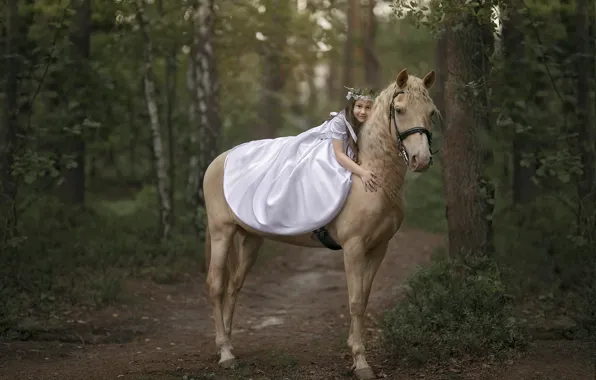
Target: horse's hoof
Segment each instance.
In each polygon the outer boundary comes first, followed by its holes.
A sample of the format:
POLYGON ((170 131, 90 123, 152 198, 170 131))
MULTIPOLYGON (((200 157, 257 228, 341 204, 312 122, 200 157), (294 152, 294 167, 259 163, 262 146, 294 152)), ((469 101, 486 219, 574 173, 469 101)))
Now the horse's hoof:
POLYGON ((376 377, 373 371, 370 367, 366 367, 366 368, 357 369, 353 372, 359 380, 367 380, 376 379, 376 377))
POLYGON ((220 366, 225 369, 233 369, 237 368, 238 364, 237 360, 234 358, 232 359, 228 359, 224 361, 219 363, 220 366))

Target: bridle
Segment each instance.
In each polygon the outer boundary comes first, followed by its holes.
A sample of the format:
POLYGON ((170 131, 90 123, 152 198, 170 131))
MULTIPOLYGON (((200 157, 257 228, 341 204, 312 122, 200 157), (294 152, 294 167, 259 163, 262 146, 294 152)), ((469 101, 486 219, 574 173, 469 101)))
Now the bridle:
POLYGON ((391 121, 393 118, 393 123, 396 135, 397 145, 399 152, 399 156, 403 156, 406 166, 410 165, 409 164, 409 157, 405 148, 403 141, 408 137, 414 134, 420 133, 426 135, 428 140, 431 157, 429 166, 433 164, 433 154, 437 154, 438 150, 433 153, 431 149, 432 141, 432 133, 427 129, 423 127, 416 127, 409 129, 404 132, 400 132, 397 125, 397 111, 394 106, 394 99, 400 94, 404 94, 408 92, 404 90, 401 90, 394 93, 390 103, 389 120, 389 129, 391 126, 391 121))

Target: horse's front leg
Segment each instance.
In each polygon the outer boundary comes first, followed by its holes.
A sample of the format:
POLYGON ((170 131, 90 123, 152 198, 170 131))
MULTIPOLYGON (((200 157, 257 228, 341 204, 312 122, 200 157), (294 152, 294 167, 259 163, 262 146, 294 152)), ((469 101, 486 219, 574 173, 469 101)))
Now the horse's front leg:
POLYGON ((367 260, 363 246, 360 241, 355 239, 355 241, 351 241, 344 245, 344 263, 348 288, 349 300, 349 307, 351 318, 351 333, 348 341, 348 345, 351 349, 354 362, 352 368, 356 376, 362 380, 375 378, 374 373, 368 364, 365 357, 365 347, 363 341, 363 334, 364 314, 366 306, 366 299, 364 282, 365 276, 365 269, 367 260))
MULTIPOLYGON (((365 260, 363 277, 364 299, 364 311, 366 312, 373 282, 380 265, 386 255, 388 244, 384 243, 365 254, 365 260)), ((353 324, 351 324, 347 345, 351 348, 352 344, 353 324)))

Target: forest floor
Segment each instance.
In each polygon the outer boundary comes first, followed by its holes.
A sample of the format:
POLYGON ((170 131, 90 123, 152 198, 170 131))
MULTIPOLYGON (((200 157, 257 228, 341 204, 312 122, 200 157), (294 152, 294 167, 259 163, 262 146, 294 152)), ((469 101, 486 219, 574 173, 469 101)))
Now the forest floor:
MULTIPOLYGON (((210 302, 206 293, 204 275, 189 276, 187 281, 175 284, 159 284, 149 281, 129 280, 119 301, 99 310, 76 308, 55 316, 40 327, 36 321, 22 321, 30 325, 31 335, 27 341, 0 342, 0 379, 71 380, 127 379, 144 380, 237 379, 270 380, 325 380, 353 378, 349 370, 352 361, 345 343, 348 331, 347 291, 341 253, 324 249, 307 249, 268 242, 262 256, 249 275, 237 303, 234 324, 233 342, 240 367, 234 370, 218 369, 210 302)), ((464 363, 455 361, 418 369, 394 367, 387 361, 379 343, 379 320, 399 294, 407 275, 430 260, 432 252, 444 242, 444 236, 404 228, 393 239, 387 256, 376 277, 367 314, 367 358, 378 377, 389 379, 592 380, 596 379, 594 361, 586 344, 579 341, 556 339, 534 341, 528 350, 507 359, 464 363)))

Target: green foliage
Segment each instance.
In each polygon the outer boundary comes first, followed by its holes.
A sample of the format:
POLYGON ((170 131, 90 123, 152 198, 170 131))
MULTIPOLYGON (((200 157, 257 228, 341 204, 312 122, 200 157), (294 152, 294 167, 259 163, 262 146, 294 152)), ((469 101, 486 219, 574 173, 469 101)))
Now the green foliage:
POLYGON ((408 173, 406 176, 406 182, 404 192, 405 214, 404 225, 424 229, 431 232, 446 232, 447 228, 445 214, 445 202, 440 162, 432 166, 427 172, 419 174, 408 173))
POLYGON ((593 275, 596 273, 596 268, 593 263, 592 266, 590 276, 587 280, 587 285, 582 289, 582 293, 580 294, 581 300, 580 307, 582 311, 579 320, 580 323, 586 332, 589 338, 592 342, 596 343, 596 276, 593 275))
MULTIPOLYGON (((155 183, 151 135, 143 81, 143 40, 134 16, 135 8, 133 1, 91 2, 90 57, 86 57, 76 35, 81 18, 77 16, 77 3, 58 3, 41 0, 29 6, 19 3, 23 28, 19 92, 21 133, 12 173, 20 183, 16 203, 19 236, 2 247, 1 275, 11 275, 0 295, 8 307, 1 311, 0 319, 7 320, 71 304, 101 305, 116 298, 123 280, 131 276, 149 277, 159 282, 176 282, 189 264, 201 259, 190 210, 184 200, 190 155, 197 148, 190 145, 188 113, 191 95, 187 86, 188 64, 192 51, 194 31, 189 3, 181 1, 145 2, 149 33, 154 51, 153 67, 165 154, 174 167, 174 218, 176 223, 171 241, 159 242, 156 235, 158 221, 156 196, 151 188, 155 183), (68 171, 80 164, 85 164, 85 206, 70 206, 72 172, 68 171), (168 139, 166 77, 175 85, 171 107, 172 153, 168 139), (175 62, 173 77, 166 75, 167 62, 175 62), (83 148, 84 160, 75 157, 81 144, 83 148)), ((265 77, 280 74, 286 84, 276 95, 281 99, 280 108, 272 111, 283 115, 283 125, 277 126, 279 135, 293 134, 316 125, 335 109, 335 99, 314 80, 315 71, 323 64, 330 62, 334 77, 341 78, 342 67, 333 63, 341 61, 345 31, 344 3, 309 1, 307 10, 299 12, 292 1, 243 2, 224 0, 217 1, 214 49, 220 85, 219 98, 223 129, 221 150, 251 139, 262 121, 260 105, 265 77), (277 52, 281 62, 281 73, 271 73, 263 69, 263 54, 277 52), (300 91, 306 84, 310 90, 307 100, 300 91)), ((405 21, 379 17, 376 46, 383 80, 392 81, 397 70, 406 67, 412 72, 426 72, 431 68, 433 43, 428 33, 421 33, 405 21)), ((340 87, 358 85, 362 83, 342 83, 340 87)))
POLYGON ((412 17, 407 17, 403 19, 396 19, 392 17, 379 25, 377 34, 383 38, 378 38, 378 43, 379 59, 384 63, 382 66, 382 79, 388 83, 395 80, 397 73, 404 68, 408 69, 410 73, 422 76, 431 70, 435 69, 435 51, 434 47, 435 41, 431 33, 424 29, 417 29, 412 22, 412 17))
POLYGON ((526 285, 517 284, 525 290, 545 292, 570 289, 580 284, 593 269, 590 264, 593 260, 593 253, 596 246, 596 242, 580 238, 574 225, 568 222, 576 217, 571 208, 559 199, 549 196, 541 196, 530 204, 508 210, 503 210, 495 216, 495 229, 502 238, 497 241, 500 260, 507 265, 515 268, 519 273, 532 274, 531 276, 521 276, 517 278, 526 285))
POLYGON ((421 269, 408 279, 405 297, 386 316, 383 323, 384 340, 392 358, 412 364, 417 364, 454 357, 474 357, 505 352, 510 349, 522 347, 526 344, 526 337, 514 320, 508 317, 510 307, 499 272, 494 262, 487 259, 470 259, 463 262, 451 262, 445 259, 440 259, 421 269))
POLYGON ((596 249, 596 239, 580 230, 575 222, 570 224, 570 220, 578 220, 575 211, 563 198, 545 195, 539 197, 532 203, 498 212, 494 219, 496 235, 500 238, 496 240, 499 263, 510 268, 503 277, 509 292, 516 297, 522 310, 530 311, 530 316, 524 314, 523 318, 534 324, 537 317, 554 319, 564 315, 574 321, 580 329, 581 335, 595 336, 596 321, 594 311, 594 286, 596 279, 596 262, 594 256, 596 249))
POLYGON ((0 309, 0 326, 9 324, 27 315, 38 315, 75 304, 93 306, 98 306, 117 299, 123 280, 131 276, 147 277, 162 283, 179 281, 191 271, 198 271, 202 262, 202 245, 199 245, 194 234, 176 234, 170 241, 163 243, 158 240, 156 232, 156 196, 153 189, 145 188, 132 199, 112 201, 95 201, 90 208, 67 208, 51 197, 40 197, 22 213, 20 223, 21 237, 10 242, 2 251, 0 266, 0 275, 3 279, 3 286, 0 290, 0 299, 5 300, 5 307, 0 309))
MULTIPOLYGON (((470 25, 461 20, 475 20, 484 25, 493 25, 492 32, 499 38, 496 45, 488 44, 486 70, 476 67, 469 68, 485 74, 479 79, 489 96, 491 128, 478 134, 480 143, 492 153, 492 161, 485 168, 485 173, 496 186, 495 212, 492 216, 496 249, 495 260, 510 269, 502 276, 508 292, 516 295, 520 307, 537 298, 549 299, 551 304, 543 307, 563 312, 582 324, 587 331, 593 331, 594 316, 593 293, 596 270, 594 252, 596 248, 594 199, 579 186, 588 163, 593 160, 578 148, 586 144, 595 151, 596 120, 587 126, 578 120, 578 73, 588 71, 589 103, 587 113, 594 115, 596 79, 593 67, 579 66, 583 53, 578 50, 577 3, 560 1, 541 2, 529 1, 515 3, 498 1, 479 2, 453 1, 433 1, 424 4, 420 1, 394 0, 394 10, 397 17, 405 17, 425 33, 435 34, 442 29, 463 30, 470 25), (498 7, 501 27, 497 30, 490 18, 490 7, 498 7), (588 137, 578 139, 578 132, 585 128, 589 130, 588 137)), ((435 201, 411 207, 405 221, 416 211, 415 221, 421 215, 439 215, 445 211, 440 193, 435 201)), ((426 192, 412 183, 412 193, 421 199, 426 198, 426 192)), ((461 83, 454 77, 453 82, 463 89, 479 83, 461 83)), ((592 6, 588 22, 594 27, 595 10, 592 6)), ((548 310, 531 310, 536 314, 548 314, 548 310)), ((475 34, 470 39, 483 37, 475 34)))

